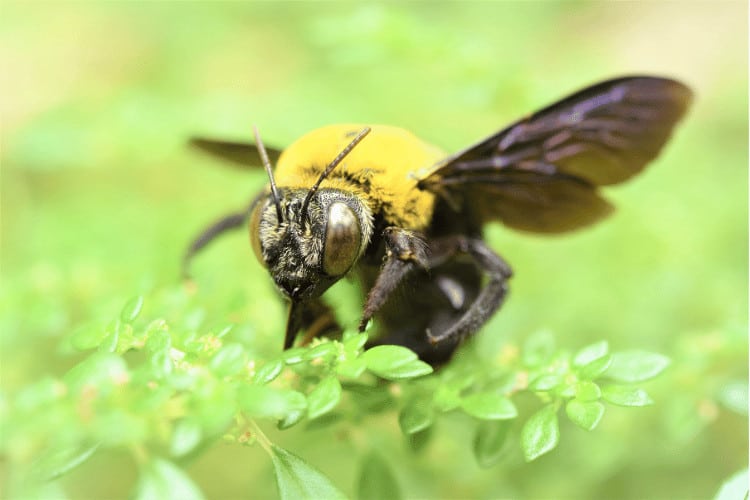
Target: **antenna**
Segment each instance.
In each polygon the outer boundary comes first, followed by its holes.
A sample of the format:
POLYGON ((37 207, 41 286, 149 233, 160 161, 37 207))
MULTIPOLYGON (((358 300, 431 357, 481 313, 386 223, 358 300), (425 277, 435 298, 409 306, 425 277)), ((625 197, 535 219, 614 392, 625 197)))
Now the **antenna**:
POLYGON ((371 132, 371 127, 365 127, 355 137, 334 159, 327 167, 310 189, 303 202, 300 212, 300 222, 307 211, 307 209, 312 197, 318 189, 322 182, 359 143, 371 132))
POLYGON ((272 167, 265 148, 260 137, 257 126, 253 125, 253 129, 257 148, 258 148, 263 164, 270 181, 271 190, 275 205, 277 214, 277 219, 278 223, 282 223, 282 211, 279 194, 276 186, 272 171, 272 167))

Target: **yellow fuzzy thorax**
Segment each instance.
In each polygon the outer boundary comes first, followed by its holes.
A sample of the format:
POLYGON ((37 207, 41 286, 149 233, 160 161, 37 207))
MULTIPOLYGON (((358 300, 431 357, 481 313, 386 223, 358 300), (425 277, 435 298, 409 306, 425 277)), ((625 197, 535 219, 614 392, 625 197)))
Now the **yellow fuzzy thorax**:
MULTIPOLYGON (((431 220, 434 203, 434 194, 417 188, 418 172, 430 167, 446 156, 441 150, 420 140, 411 133, 401 128, 379 125, 371 125, 371 132, 346 157, 321 184, 321 188, 334 188, 352 192, 367 202, 373 214, 382 214, 389 225, 420 231, 425 229, 431 220)), ((366 125, 347 124, 326 126, 308 133, 289 146, 280 156, 274 174, 278 187, 309 189, 316 181, 325 168, 350 142, 366 125)))

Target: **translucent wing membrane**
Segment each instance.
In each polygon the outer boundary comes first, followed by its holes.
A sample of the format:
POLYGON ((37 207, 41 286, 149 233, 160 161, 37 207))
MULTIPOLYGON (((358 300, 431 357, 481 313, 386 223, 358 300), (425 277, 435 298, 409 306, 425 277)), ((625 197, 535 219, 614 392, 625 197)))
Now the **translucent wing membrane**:
POLYGON ((648 77, 629 77, 603 82, 574 94, 516 123, 483 141, 449 158, 419 182, 421 188, 431 190, 466 204, 485 220, 497 219, 514 228, 540 232, 566 231, 592 223, 608 213, 612 207, 596 193, 596 186, 619 183, 640 172, 648 162, 655 158, 689 105, 691 98, 690 89, 673 80, 648 77))

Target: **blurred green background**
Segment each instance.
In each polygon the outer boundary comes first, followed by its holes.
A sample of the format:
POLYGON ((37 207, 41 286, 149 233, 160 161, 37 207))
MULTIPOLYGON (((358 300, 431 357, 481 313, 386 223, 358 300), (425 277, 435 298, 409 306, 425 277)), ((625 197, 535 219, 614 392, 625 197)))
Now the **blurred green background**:
MULTIPOLYGON (((422 455, 408 453, 393 418, 360 422, 361 429, 345 438, 327 430, 272 433, 273 439, 316 465, 345 491, 351 491, 357 454, 365 437, 393 458, 397 475, 408 497, 477 498, 662 498, 711 497, 725 478, 747 464, 747 409, 736 403, 747 399, 748 229, 747 3, 743 2, 603 2, 233 3, 5 3, 0 21, 2 278, 0 296, 2 388, 6 396, 45 374, 59 375, 81 358, 62 339, 89 320, 115 315, 130 296, 147 295, 145 314, 170 318, 170 312, 149 304, 149 296, 180 293, 179 260, 193 234, 218 216, 244 206, 264 183, 263 173, 226 167, 184 146, 191 133, 246 140, 257 123, 267 143, 282 146, 311 129, 340 121, 399 125, 452 152, 589 83, 625 74, 654 74, 679 78, 696 91, 695 105, 660 159, 640 177, 607 193, 619 209, 606 223, 582 232, 555 238, 523 235, 491 225, 487 237, 515 268, 511 298, 470 347, 491 353, 546 327, 570 349, 605 338, 614 349, 658 350, 674 359, 671 370, 648 388, 657 405, 639 410, 610 410, 594 434, 566 425, 559 449, 529 465, 513 460, 491 469, 479 469, 470 454, 471 428, 461 419, 441 421, 436 442, 422 455)), ((199 325, 237 321, 241 340, 251 343, 258 335, 280 345, 285 310, 252 255, 245 234, 235 234, 216 244, 195 262, 198 290, 191 299, 199 325)), ((208 498, 275 496, 270 464, 262 450, 216 445, 188 468, 208 498)), ((123 497, 129 491, 136 469, 126 453, 108 452, 75 472, 65 482, 71 497, 123 497)), ((358 302, 336 305, 345 321, 356 322, 358 302)))

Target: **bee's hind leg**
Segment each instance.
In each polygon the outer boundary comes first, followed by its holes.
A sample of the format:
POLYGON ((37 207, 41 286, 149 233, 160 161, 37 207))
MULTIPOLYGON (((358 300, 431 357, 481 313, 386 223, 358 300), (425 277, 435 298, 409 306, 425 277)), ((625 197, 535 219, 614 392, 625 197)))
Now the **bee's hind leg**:
POLYGON ((428 341, 434 345, 449 341, 457 341, 476 332, 492 315, 502 304, 507 293, 507 281, 512 275, 512 271, 507 263, 480 239, 462 236, 452 236, 435 240, 431 243, 432 255, 429 263, 430 267, 435 267, 450 259, 460 252, 469 255, 480 269, 488 276, 489 280, 478 296, 459 320, 443 331, 435 332, 427 330, 428 341))

